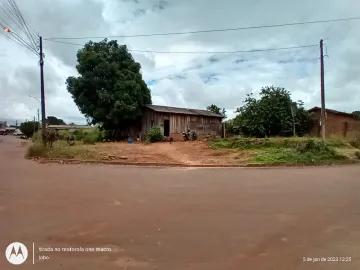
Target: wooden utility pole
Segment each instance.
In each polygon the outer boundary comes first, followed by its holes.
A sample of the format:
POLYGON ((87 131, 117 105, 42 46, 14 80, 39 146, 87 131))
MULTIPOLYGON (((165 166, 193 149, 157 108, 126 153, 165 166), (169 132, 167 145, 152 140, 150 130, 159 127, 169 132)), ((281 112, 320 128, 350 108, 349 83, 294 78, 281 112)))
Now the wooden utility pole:
POLYGON ((43 57, 43 49, 42 38, 40 35, 39 39, 40 43, 40 68, 41 86, 41 109, 42 127, 42 132, 41 130, 42 140, 45 145, 46 139, 45 135, 46 133, 46 122, 45 105, 45 101, 44 82, 44 73, 43 68, 44 64, 43 57))
POLYGON ((324 73, 324 64, 323 45, 323 41, 321 38, 320 43, 320 65, 321 87, 321 131, 321 135, 322 139, 325 139, 326 137, 326 133, 325 135, 326 129, 326 121, 325 117, 326 113, 325 108, 325 92, 324 73))

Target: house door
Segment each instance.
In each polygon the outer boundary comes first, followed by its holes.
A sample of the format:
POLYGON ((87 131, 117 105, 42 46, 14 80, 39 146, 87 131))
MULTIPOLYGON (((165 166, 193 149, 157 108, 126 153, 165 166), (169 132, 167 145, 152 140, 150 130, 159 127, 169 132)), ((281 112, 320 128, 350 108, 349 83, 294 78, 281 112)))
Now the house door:
POLYGON ((164 121, 164 136, 166 137, 170 135, 170 120, 166 119, 164 121))

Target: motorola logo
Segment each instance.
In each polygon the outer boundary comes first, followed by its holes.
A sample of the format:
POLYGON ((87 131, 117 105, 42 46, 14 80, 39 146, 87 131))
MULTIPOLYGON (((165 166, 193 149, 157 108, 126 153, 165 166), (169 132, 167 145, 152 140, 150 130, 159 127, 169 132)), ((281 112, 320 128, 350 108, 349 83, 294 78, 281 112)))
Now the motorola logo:
POLYGON ((28 256, 28 251, 25 245, 21 243, 17 242, 13 242, 15 243, 11 243, 7 248, 5 253, 6 257, 6 258, 10 263, 15 265, 19 265, 25 262, 28 256))

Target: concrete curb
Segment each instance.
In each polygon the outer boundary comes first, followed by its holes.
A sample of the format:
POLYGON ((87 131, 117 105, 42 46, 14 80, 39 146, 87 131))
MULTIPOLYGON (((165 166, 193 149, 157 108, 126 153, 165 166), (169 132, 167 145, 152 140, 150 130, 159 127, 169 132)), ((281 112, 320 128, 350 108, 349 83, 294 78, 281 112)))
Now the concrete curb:
POLYGON ((345 161, 337 163, 310 164, 259 164, 251 163, 234 165, 226 164, 194 164, 172 163, 167 163, 127 162, 115 160, 81 160, 73 159, 37 158, 31 158, 40 163, 47 163, 70 164, 97 164, 110 165, 127 166, 150 167, 172 167, 195 168, 273 168, 296 167, 317 167, 321 166, 323 167, 339 165, 360 164, 359 162, 352 160, 345 161))

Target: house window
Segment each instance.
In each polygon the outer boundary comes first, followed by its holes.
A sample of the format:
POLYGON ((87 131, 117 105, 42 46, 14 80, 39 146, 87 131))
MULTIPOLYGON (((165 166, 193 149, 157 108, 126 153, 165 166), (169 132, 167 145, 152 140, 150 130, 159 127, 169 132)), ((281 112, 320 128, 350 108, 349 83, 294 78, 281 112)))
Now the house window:
POLYGON ((155 124, 154 120, 151 120, 151 126, 152 128, 155 124))

